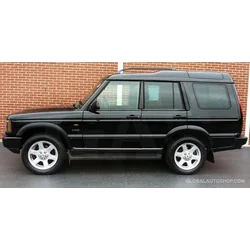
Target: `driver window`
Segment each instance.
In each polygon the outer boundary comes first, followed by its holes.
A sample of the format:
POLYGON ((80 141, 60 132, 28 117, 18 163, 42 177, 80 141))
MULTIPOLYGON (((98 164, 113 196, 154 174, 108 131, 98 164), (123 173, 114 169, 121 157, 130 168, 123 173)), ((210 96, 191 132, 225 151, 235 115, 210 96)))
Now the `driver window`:
POLYGON ((100 106, 100 110, 134 110, 138 109, 140 82, 138 81, 110 81, 108 85, 106 87, 101 93, 98 97, 97 100, 98 101, 100 106))

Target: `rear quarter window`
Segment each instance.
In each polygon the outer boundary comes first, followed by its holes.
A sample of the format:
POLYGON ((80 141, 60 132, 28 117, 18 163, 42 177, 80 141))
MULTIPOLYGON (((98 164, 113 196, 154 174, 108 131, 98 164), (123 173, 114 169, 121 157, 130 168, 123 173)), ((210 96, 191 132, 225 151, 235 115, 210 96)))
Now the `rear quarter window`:
POLYGON ((227 87, 225 84, 203 83, 194 83, 193 86, 194 92, 196 99, 198 105, 200 109, 211 110, 226 110, 231 108, 231 104, 230 99, 228 92, 227 87))

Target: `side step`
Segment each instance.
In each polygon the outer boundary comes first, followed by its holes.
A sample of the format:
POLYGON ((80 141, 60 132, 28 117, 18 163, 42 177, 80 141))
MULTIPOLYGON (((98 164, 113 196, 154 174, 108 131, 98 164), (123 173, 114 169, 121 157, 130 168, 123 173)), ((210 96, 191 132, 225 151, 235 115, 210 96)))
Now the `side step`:
POLYGON ((70 151, 69 154, 69 159, 70 161, 77 160, 160 160, 162 157, 162 155, 158 153, 150 153, 126 152, 90 152, 85 152, 79 153, 81 152, 70 151))

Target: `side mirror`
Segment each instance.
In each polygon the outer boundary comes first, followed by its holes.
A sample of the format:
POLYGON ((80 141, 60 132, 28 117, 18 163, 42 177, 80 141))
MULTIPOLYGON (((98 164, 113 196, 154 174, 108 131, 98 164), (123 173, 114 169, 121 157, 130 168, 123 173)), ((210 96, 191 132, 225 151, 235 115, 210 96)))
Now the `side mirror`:
POLYGON ((81 100, 80 101, 75 103, 74 105, 73 103, 73 107, 76 109, 78 109, 82 108, 83 104, 81 100))
POLYGON ((98 101, 96 100, 90 105, 89 110, 90 112, 97 113, 97 109, 98 111, 100 109, 100 105, 98 101))

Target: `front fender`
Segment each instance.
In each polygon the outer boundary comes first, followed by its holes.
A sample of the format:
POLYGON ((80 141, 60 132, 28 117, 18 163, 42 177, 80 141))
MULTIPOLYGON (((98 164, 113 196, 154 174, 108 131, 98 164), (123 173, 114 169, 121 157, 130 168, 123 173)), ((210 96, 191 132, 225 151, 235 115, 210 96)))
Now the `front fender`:
POLYGON ((55 124, 51 123, 44 122, 40 122, 38 123, 34 123, 28 124, 24 126, 18 131, 17 135, 18 137, 22 137, 24 134, 30 130, 35 128, 36 129, 42 128, 44 129, 48 128, 49 130, 53 130, 60 134, 65 142, 66 142, 67 146, 70 147, 70 142, 67 133, 59 126, 55 124))

